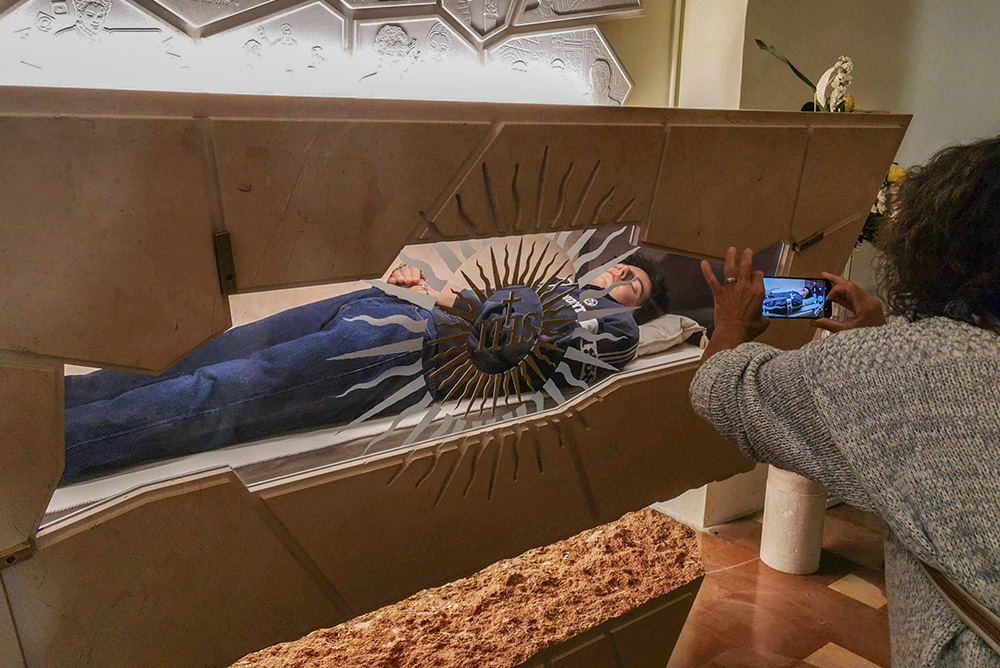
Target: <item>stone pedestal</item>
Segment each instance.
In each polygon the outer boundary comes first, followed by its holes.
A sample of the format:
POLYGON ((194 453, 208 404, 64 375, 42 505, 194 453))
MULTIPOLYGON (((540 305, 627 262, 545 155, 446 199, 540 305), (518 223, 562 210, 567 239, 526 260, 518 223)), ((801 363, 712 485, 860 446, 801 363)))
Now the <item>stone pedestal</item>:
POLYGON ((821 485, 799 475, 773 467, 769 471, 766 491, 760 555, 763 562, 774 569, 791 574, 809 574, 818 570, 822 544, 827 492, 821 485))

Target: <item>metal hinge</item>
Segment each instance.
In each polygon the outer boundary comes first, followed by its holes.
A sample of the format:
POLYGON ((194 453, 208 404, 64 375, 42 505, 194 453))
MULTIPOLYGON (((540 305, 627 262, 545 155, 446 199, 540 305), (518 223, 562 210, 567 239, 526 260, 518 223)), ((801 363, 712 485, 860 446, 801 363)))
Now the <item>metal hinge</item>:
POLYGON ((36 549, 32 541, 19 544, 3 552, 0 552, 0 570, 6 569, 30 558, 35 554, 36 549))
POLYGON ((800 242, 793 244, 793 250, 796 252, 801 252, 822 240, 825 236, 823 232, 818 232, 800 242))
POLYGON ((214 235, 213 241, 221 292, 225 295, 235 294, 238 290, 235 265, 230 235, 228 231, 222 231, 214 235))

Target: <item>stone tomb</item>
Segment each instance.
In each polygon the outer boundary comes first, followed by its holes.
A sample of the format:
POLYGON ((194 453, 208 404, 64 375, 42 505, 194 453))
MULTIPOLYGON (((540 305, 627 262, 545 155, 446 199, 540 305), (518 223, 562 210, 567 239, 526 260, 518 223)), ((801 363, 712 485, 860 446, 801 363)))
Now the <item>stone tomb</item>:
MULTIPOLYGON (((459 432, 411 441, 389 424, 388 447, 364 456, 363 441, 317 452, 331 455, 303 470, 222 464, 147 478, 69 508, 49 506, 63 467, 63 364, 72 363, 157 374, 231 325, 234 294, 382 278, 406 245, 469 242, 518 234, 552 235, 633 226, 635 243, 698 257, 721 258, 730 242, 760 250, 785 241, 786 272, 840 271, 909 120, 906 116, 564 107, 240 96, 0 87, 0 219, 0 299, 4 324, 0 336, 0 649, 16 648, 13 666, 223 666, 258 648, 336 624, 679 494, 752 466, 692 413, 686 393, 700 354, 657 358, 511 420, 474 424, 459 432), (850 183, 851 196, 828 201, 850 183)), ((805 343, 812 333, 774 323, 770 333, 788 347, 805 343)))

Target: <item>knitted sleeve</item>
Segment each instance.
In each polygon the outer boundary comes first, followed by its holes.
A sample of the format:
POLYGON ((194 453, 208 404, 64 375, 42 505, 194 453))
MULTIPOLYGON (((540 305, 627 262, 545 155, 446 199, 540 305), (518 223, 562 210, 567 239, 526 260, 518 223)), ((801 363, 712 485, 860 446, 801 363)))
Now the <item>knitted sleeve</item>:
POLYGON ((690 397, 695 411, 714 426, 726 438, 736 443, 747 457, 794 472, 814 480, 853 505, 868 510, 872 510, 872 502, 849 465, 845 454, 835 441, 807 383, 805 358, 801 351, 783 352, 760 343, 749 343, 713 355, 697 372, 690 388, 690 397))

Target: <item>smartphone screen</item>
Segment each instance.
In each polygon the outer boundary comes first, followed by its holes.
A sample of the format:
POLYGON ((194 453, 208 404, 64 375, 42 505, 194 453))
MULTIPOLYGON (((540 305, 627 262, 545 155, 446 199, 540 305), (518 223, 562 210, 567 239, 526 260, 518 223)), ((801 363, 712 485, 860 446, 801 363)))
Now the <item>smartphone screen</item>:
POLYGON ((765 293, 763 305, 763 316, 770 318, 817 318, 832 317, 832 303, 827 299, 832 286, 828 280, 820 278, 764 277, 765 293))

